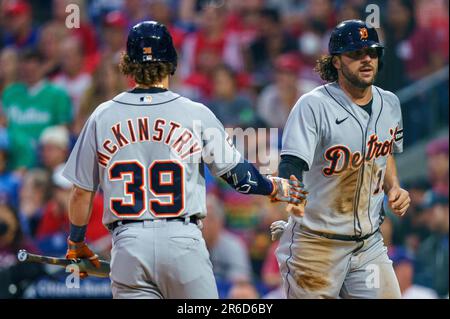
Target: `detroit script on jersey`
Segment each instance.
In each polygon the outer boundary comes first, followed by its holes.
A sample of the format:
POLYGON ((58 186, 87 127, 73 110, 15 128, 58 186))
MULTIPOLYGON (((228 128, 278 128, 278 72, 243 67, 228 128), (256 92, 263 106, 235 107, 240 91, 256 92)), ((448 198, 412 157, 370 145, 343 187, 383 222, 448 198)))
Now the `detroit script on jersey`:
POLYGON ((397 136, 403 132, 398 127, 389 129, 391 136, 390 140, 380 141, 376 134, 371 135, 367 143, 367 152, 364 158, 360 150, 353 153, 351 151, 346 145, 336 145, 329 148, 324 152, 324 157, 330 164, 325 168, 323 170, 324 175, 328 176, 341 174, 350 168, 359 169, 364 162, 369 162, 382 156, 386 156, 389 154, 393 154, 393 150, 394 142, 399 139, 397 136))

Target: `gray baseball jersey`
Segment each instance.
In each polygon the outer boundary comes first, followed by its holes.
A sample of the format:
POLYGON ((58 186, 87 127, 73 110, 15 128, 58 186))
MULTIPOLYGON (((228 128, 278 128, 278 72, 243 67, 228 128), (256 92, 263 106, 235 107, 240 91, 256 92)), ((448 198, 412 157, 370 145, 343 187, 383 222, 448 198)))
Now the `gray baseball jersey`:
POLYGON ((339 87, 337 83, 331 83, 319 87, 301 97, 292 110, 285 126, 282 143, 282 155, 287 154, 299 157, 308 164, 309 170, 304 173, 304 182, 309 194, 304 216, 301 223, 311 230, 337 234, 362 236, 372 233, 379 227, 384 194, 383 183, 387 159, 390 154, 402 151, 402 143, 403 133, 401 112, 399 99, 392 93, 372 85, 373 100, 371 116, 359 106, 353 103, 339 87))
POLYGON ((99 184, 104 192, 104 208, 103 221, 105 225, 121 219, 147 220, 170 217, 185 217, 195 215, 201 217, 206 214, 205 196, 204 162, 214 176, 220 176, 232 169, 240 160, 241 156, 224 130, 222 125, 208 108, 170 91, 153 94, 140 91, 136 93, 125 92, 102 104, 95 110, 86 123, 68 160, 63 175, 80 188, 95 192, 99 184))

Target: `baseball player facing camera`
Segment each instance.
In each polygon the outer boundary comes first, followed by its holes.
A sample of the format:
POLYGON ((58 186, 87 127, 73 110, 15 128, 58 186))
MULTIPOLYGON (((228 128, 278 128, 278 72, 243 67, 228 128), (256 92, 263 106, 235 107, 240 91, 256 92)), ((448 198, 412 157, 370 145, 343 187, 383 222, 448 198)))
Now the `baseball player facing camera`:
POLYGON ((283 284, 287 298, 400 298, 400 289, 379 228, 383 220, 383 202, 385 193, 388 199, 388 204, 394 213, 401 216, 407 211, 410 201, 408 192, 400 187, 393 153, 402 152, 403 129, 400 102, 394 94, 373 85, 377 73, 381 66, 381 59, 384 48, 379 42, 376 30, 359 20, 349 20, 338 24, 331 34, 328 54, 317 61, 316 70, 327 83, 302 96, 291 111, 283 133, 281 159, 279 167, 279 177, 294 175, 304 182, 310 193, 303 217, 291 216, 288 223, 276 222, 270 227, 274 238, 281 235, 279 247, 276 252, 283 280, 283 284))
POLYGON ((111 100, 99 105, 87 121, 68 160, 63 175, 74 184, 70 198, 69 211, 71 227, 66 258, 88 258, 95 266, 99 266, 98 258, 89 248, 84 241, 86 229, 90 217, 92 200, 99 185, 103 189, 105 201, 103 223, 112 232, 111 277, 113 298, 219 298, 210 260, 201 232, 201 219, 206 216, 204 163, 214 176, 219 176, 240 193, 266 195, 273 201, 281 201, 296 205, 303 201, 306 193, 297 179, 293 176, 288 179, 262 176, 255 167, 242 158, 216 117, 206 106, 196 103, 169 90, 169 76, 175 73, 177 65, 177 54, 173 45, 171 36, 164 25, 153 21, 145 21, 134 26, 128 35, 127 50, 120 63, 120 69, 126 75, 132 76, 137 84, 131 91, 121 93, 111 100))

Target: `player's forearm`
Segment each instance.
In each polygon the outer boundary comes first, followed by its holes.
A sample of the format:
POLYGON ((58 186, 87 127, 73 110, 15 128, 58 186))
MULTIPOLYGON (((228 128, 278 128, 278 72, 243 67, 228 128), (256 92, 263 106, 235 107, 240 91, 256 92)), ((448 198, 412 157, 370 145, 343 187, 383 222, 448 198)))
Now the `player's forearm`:
POLYGON ((250 194, 269 195, 273 192, 274 188, 273 183, 266 177, 260 174, 258 170, 251 164, 246 161, 238 164, 235 167, 225 174, 221 176, 229 185, 239 192, 246 194, 250 194))
POLYGON ((70 233, 69 238, 73 241, 78 242, 84 240, 86 229, 88 223, 90 218, 93 199, 95 192, 88 191, 74 186, 72 189, 69 201, 69 211, 70 229, 70 233))
POLYGON ((393 155, 390 155, 387 160, 385 177, 384 180, 384 189, 385 193, 387 193, 394 187, 399 187, 400 183, 398 178, 396 165, 395 160, 393 155))

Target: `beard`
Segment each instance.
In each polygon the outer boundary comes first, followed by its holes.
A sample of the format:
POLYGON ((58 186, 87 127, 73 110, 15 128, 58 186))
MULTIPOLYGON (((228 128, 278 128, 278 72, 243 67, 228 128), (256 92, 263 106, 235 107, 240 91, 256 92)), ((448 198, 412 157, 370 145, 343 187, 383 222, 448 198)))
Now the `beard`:
POLYGON ((342 65, 342 74, 349 83, 356 87, 361 89, 365 89, 371 86, 375 81, 377 73, 377 68, 373 68, 373 76, 369 79, 362 78, 358 76, 358 74, 359 70, 353 73, 344 65, 342 65))

